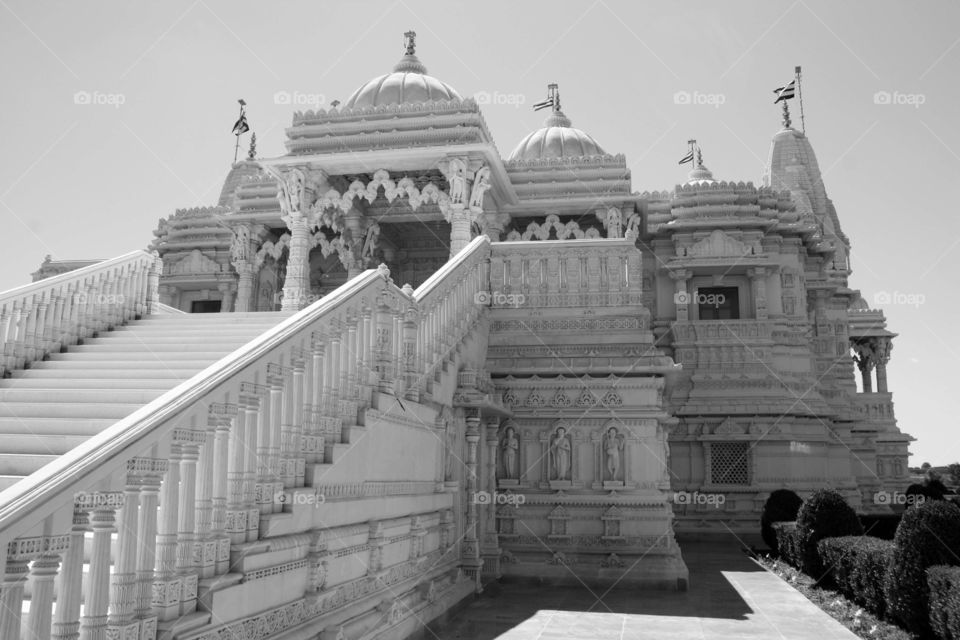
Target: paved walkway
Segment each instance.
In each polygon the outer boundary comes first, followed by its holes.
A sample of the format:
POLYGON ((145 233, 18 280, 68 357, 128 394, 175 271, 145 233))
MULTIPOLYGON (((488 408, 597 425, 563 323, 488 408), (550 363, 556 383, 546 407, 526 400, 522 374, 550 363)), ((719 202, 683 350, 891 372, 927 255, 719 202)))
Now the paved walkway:
POLYGON ((597 589, 506 584, 489 586, 484 594, 443 624, 432 627, 420 637, 432 640, 585 640, 856 640, 857 636, 829 616, 778 577, 766 571, 733 545, 722 547, 720 543, 687 543, 681 545, 690 573, 690 590, 684 593, 621 589, 607 592, 597 589))

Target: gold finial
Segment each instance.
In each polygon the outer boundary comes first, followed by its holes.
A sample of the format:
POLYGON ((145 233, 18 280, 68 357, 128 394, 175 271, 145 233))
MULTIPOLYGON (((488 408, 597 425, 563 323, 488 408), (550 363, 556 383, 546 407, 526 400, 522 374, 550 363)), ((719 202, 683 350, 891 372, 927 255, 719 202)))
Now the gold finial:
POLYGON ((404 46, 406 55, 415 55, 415 49, 416 45, 415 40, 416 36, 416 32, 411 30, 404 33, 404 46))

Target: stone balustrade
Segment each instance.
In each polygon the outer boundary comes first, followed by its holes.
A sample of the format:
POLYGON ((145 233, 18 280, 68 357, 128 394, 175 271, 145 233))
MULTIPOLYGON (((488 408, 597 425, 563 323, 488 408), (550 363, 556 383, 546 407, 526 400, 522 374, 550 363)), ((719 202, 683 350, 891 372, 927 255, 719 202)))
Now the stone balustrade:
MULTIPOLYGON (((380 411, 384 421, 392 420, 383 398, 416 398, 483 314, 476 295, 485 290, 490 242, 481 236, 415 292, 394 286, 386 269, 366 271, 310 307, 285 320, 195 378, 170 391, 0 494, 0 544, 4 569, 0 595, 0 638, 139 640, 223 637, 247 628, 250 611, 261 611, 256 632, 244 638, 267 638, 322 615, 317 624, 381 624, 384 616, 367 601, 375 594, 395 600, 388 610, 390 624, 398 624, 412 604, 392 594, 401 582, 419 605, 440 612, 474 588, 458 574, 456 554, 445 553, 456 536, 446 528, 451 494, 438 493, 431 473, 410 475, 408 481, 323 481, 324 469, 349 447, 367 412, 380 411), (410 517, 342 525, 335 537, 318 505, 334 510, 344 500, 393 498, 414 501, 410 517), (257 609, 244 609, 217 594, 233 587, 233 598, 256 597, 257 609), (242 591, 253 581, 258 592, 242 591), (413 588, 423 582, 422 597, 413 588)), ((146 311, 155 289, 153 256, 132 254, 67 279, 3 299, 5 326, 22 364, 57 341, 73 341, 146 311), (67 296, 81 290, 91 295, 126 295, 131 301, 118 310, 87 304, 61 305, 67 296), (56 322, 34 310, 40 299, 57 306, 56 322)), ((423 442, 440 441, 430 432, 423 442)))
POLYGON ((147 313, 152 305, 158 304, 159 259, 144 251, 136 251, 128 254, 7 291, 0 295, 0 377, 12 370, 24 368, 52 353, 147 313))

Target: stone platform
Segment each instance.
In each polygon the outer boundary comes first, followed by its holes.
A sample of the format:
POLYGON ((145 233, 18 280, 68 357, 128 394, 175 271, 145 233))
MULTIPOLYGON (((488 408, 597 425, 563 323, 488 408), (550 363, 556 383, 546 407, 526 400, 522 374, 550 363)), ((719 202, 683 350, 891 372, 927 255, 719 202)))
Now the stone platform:
POLYGON ((585 587, 553 587, 514 584, 492 585, 479 597, 444 623, 433 625, 416 637, 449 640, 656 640, 718 639, 741 640, 854 640, 856 636, 809 601, 800 593, 742 553, 737 544, 712 543, 682 543, 684 557, 690 572, 690 586, 687 592, 641 591, 629 589, 608 590, 585 587))

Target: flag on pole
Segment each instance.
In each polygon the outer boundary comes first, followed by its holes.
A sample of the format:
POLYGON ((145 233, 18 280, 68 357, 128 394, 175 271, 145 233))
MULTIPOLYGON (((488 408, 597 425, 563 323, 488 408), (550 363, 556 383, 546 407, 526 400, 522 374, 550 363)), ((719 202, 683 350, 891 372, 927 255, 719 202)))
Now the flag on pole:
POLYGON ((538 111, 543 109, 552 107, 554 111, 560 111, 558 85, 554 83, 548 84, 548 95, 547 99, 533 105, 534 110, 538 111))
POLYGON ((537 111, 554 106, 553 105, 553 98, 547 98, 549 99, 533 104, 533 110, 537 111))
POLYGON ((774 93, 777 94, 777 98, 774 103, 775 104, 783 100, 793 99, 795 97, 796 77, 791 82, 784 86, 774 90, 774 93))
POLYGON ((693 162, 694 158, 694 152, 692 148, 678 163, 680 165, 693 162))
POLYGON ((241 111, 240 117, 233 126, 232 133, 238 137, 249 130, 249 125, 248 125, 245 113, 241 111))

